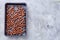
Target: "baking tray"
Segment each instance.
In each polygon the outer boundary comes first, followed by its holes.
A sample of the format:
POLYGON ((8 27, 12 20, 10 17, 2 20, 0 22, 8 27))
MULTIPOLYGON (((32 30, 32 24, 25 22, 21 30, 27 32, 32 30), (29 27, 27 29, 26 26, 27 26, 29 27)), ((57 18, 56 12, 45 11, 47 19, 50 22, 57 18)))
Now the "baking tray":
POLYGON ((8 36, 14 36, 18 35, 19 36, 26 35, 26 3, 6 3, 5 6, 5 35, 8 36))

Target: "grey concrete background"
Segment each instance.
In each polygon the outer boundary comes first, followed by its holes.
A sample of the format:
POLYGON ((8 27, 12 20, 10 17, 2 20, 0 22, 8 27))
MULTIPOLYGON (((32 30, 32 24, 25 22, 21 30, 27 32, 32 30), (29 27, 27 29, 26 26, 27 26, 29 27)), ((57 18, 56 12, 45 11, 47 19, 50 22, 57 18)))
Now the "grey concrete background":
POLYGON ((60 40, 60 4, 59 0, 58 1, 56 0, 0 0, 0 40, 60 40), (25 2, 27 5, 27 12, 28 10, 27 17, 27 35, 26 36, 18 37, 9 37, 4 35, 4 30, 5 24, 4 26, 5 22, 4 24, 5 20, 4 22, 5 18, 5 3, 22 3, 20 2, 25 2))

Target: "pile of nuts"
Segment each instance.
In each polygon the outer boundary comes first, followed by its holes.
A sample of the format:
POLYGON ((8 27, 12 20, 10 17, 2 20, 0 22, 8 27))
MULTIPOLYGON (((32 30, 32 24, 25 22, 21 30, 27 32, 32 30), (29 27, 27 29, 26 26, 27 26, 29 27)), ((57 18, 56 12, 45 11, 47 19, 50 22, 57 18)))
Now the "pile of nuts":
POLYGON ((12 6, 8 5, 7 8, 7 20, 6 25, 7 23, 6 31, 7 35, 22 35, 26 30, 26 12, 23 6, 19 5, 18 6, 10 5, 12 6))

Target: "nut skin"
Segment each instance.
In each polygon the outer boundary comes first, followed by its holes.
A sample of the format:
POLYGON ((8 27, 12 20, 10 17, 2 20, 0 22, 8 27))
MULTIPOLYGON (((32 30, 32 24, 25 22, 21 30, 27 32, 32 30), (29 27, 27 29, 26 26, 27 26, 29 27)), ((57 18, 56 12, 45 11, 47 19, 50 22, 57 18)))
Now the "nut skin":
POLYGON ((14 6, 10 6, 9 9, 7 5, 7 21, 6 25, 7 23, 6 31, 8 35, 12 35, 23 34, 23 32, 27 31, 24 29, 22 29, 26 27, 26 21, 25 23, 26 19, 27 18, 24 18, 26 14, 25 15, 26 11, 25 12, 23 6, 19 7, 21 6, 16 6, 18 10, 14 10, 14 6), (12 29, 11 30, 11 28, 12 28, 12 29))

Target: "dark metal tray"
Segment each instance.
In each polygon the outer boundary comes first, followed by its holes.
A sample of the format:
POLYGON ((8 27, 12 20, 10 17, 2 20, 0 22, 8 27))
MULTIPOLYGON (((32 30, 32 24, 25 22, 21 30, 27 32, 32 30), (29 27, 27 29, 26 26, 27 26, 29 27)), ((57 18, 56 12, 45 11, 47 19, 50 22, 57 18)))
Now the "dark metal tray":
POLYGON ((5 34, 6 36, 15 36, 18 35, 21 36, 21 35, 26 35, 26 4, 25 3, 7 3, 5 4, 5 34), (22 8, 18 9, 18 7, 22 7, 22 8), (14 7, 14 11, 12 11, 14 7), (25 14, 23 17, 23 13, 25 14), (13 15, 16 15, 16 16, 13 16, 13 15), (23 12, 22 10, 24 10, 23 12), (22 11, 21 13, 20 11, 22 11), (23 22, 21 22, 23 20, 23 22), (13 30, 15 30, 15 32, 13 30), (21 33, 21 31, 23 32, 21 33), (24 30, 24 31, 21 30, 24 30), (24 18, 22 19, 22 18, 24 18), (18 21, 18 20, 20 20, 18 21), (11 21, 13 21, 11 22, 11 21), (14 24, 12 25, 12 24, 14 24), (23 25, 21 26, 21 25, 23 25), (15 28, 15 27, 17 27, 15 28), (23 9, 22 9, 23 8, 23 9), (21 10, 20 9, 21 9, 21 10), (17 10, 18 10, 18 11, 17 10), (19 10, 20 10, 20 11, 19 10), (18 11, 19 11, 19 12, 18 11), (15 14, 14 13, 15 13, 15 14), (19 14, 18 14, 19 13, 19 14), (20 14, 21 14, 21 15, 20 14), (20 16, 19 16, 20 15, 20 16), (24 20, 23 19, 24 19, 24 20), (16 24, 15 24, 16 23, 16 24), (15 26, 14 25, 15 25, 15 26), (24 26, 23 26, 24 25, 24 26), (20 34, 19 34, 20 33, 20 34))

